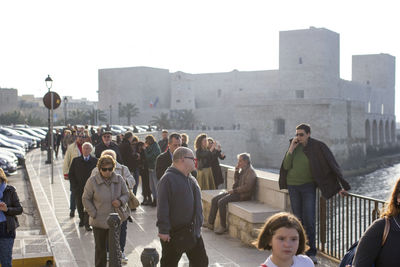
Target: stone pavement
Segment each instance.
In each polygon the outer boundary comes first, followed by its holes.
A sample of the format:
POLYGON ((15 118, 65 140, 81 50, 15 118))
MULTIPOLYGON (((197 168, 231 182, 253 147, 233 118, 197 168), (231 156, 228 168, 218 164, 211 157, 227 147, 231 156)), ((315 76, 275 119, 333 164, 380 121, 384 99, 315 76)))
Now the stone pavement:
MULTIPOLYGON (((62 159, 56 160, 54 170, 54 184, 51 184, 50 171, 50 166, 44 164, 46 157, 46 152, 37 149, 27 154, 26 166, 41 216, 57 266, 94 266, 94 242, 92 232, 86 232, 84 228, 78 227, 79 219, 76 211, 75 218, 69 218, 69 201, 70 197, 69 182, 63 179, 62 168, 62 159)), ((219 236, 207 229, 203 229, 203 237, 211 266, 259 266, 268 256, 270 252, 259 251, 254 248, 245 245, 227 235, 219 236)), ((128 223, 128 233, 125 253, 129 259, 127 266, 141 266, 140 255, 145 247, 155 247, 161 256, 161 249, 159 240, 157 236, 156 219, 156 208, 145 206, 140 206, 137 211, 132 213, 133 223, 128 223)), ((179 266, 189 266, 188 261, 185 254, 181 260, 179 266)), ((324 261, 318 266, 336 266, 324 261)))

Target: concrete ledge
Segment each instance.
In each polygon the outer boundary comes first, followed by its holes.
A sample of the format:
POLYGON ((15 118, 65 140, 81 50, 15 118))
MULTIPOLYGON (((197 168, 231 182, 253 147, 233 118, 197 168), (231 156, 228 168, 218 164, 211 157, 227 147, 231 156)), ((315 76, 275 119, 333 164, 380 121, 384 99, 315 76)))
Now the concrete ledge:
POLYGON ((232 202, 228 204, 228 212, 233 214, 243 219, 248 222, 253 223, 263 223, 272 215, 281 211, 277 209, 269 206, 265 204, 254 201, 244 201, 242 202, 232 202))

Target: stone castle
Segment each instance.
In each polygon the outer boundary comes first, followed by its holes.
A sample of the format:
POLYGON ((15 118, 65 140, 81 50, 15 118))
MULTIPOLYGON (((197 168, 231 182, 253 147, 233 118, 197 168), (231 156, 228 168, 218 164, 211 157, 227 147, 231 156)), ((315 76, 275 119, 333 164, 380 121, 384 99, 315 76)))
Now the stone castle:
POLYGON ((357 55, 352 56, 352 80, 348 81, 340 78, 340 41, 339 34, 324 28, 311 28, 307 29, 286 31, 279 32, 279 69, 259 71, 234 71, 223 73, 191 74, 179 71, 171 74, 167 69, 143 67, 104 69, 99 70, 99 109, 109 111, 117 119, 119 103, 134 103, 140 110, 139 116, 134 118, 135 124, 147 124, 153 116, 157 116, 162 112, 171 112, 184 109, 193 111, 198 122, 211 128, 217 126, 226 130, 232 129, 232 125, 240 125, 240 129, 243 133, 237 141, 231 139, 227 130, 227 140, 219 140, 232 145, 241 141, 243 147, 253 155, 253 161, 255 166, 278 168, 298 124, 304 122, 310 123, 312 128, 312 136, 326 142, 331 148, 341 165, 345 168, 361 167, 364 162, 368 151, 375 151, 393 146, 396 142, 395 123, 395 57, 387 54, 357 55))

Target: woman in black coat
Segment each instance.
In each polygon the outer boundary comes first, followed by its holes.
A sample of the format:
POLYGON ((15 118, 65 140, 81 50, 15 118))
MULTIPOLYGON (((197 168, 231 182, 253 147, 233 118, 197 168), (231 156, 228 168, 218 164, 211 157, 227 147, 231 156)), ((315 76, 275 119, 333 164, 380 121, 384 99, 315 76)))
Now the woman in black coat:
POLYGON ((138 166, 140 175, 142 179, 142 190, 143 200, 142 205, 150 205, 152 204, 152 200, 150 187, 149 180, 149 175, 148 166, 144 150, 145 150, 143 142, 138 142, 136 146, 137 146, 136 150, 139 154, 140 156, 138 160, 138 166))
POLYGON ((218 188, 219 185, 224 183, 224 179, 222 175, 221 167, 220 166, 219 159, 224 160, 226 156, 221 152, 221 146, 215 142, 212 138, 208 138, 208 149, 210 149, 213 144, 216 143, 216 147, 212 155, 211 165, 212 171, 214 178, 215 187, 218 188))
POLYGON ((20 204, 18 196, 15 187, 6 184, 8 181, 4 172, 0 167, 0 262, 1 266, 5 267, 12 266, 12 253, 14 241, 16 234, 15 229, 20 225, 16 216, 21 214, 23 210, 20 204))

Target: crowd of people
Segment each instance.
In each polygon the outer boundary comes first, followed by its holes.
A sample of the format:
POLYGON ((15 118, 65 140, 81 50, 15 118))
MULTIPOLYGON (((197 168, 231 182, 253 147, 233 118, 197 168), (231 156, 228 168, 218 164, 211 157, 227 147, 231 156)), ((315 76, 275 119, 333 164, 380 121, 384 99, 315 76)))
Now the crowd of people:
MULTIPOLYGON (((247 153, 237 154, 233 187, 222 191, 212 199, 210 212, 205 221, 203 217, 201 190, 221 189, 225 183, 219 163, 225 156, 218 141, 204 134, 197 135, 194 142, 194 151, 189 148, 189 135, 163 131, 161 139, 157 141, 150 133, 142 140, 129 130, 114 143, 110 129, 91 130, 69 126, 58 133, 56 145, 61 145, 64 161, 63 168, 64 178, 70 182, 70 218, 74 217, 77 208, 79 217, 79 226, 93 232, 95 243, 95 267, 106 266, 108 258, 108 230, 107 217, 112 213, 118 213, 121 220, 120 237, 121 261, 129 261, 124 252, 128 228, 128 224, 135 209, 128 206, 131 192, 136 195, 138 186, 141 182, 143 200, 141 204, 157 208, 157 226, 162 249, 161 266, 177 266, 182 254, 186 253, 191 266, 199 267, 208 266, 209 261, 201 232, 202 226, 223 235, 228 229, 226 218, 228 203, 253 199, 255 193, 257 176, 251 162, 251 155, 247 153), (214 230, 214 223, 219 210, 220 227, 214 230)), ((299 124, 295 130, 295 137, 290 140, 288 149, 283 158, 279 176, 279 189, 288 189, 292 213, 284 212, 271 216, 265 223, 253 245, 262 250, 272 250, 271 254, 262 266, 281 266, 308 267, 318 263, 315 234, 316 189, 320 190, 323 197, 328 199, 337 194, 345 197, 350 186, 343 177, 342 172, 327 144, 311 137, 311 127, 307 124, 299 124)), ((372 224, 362 237, 356 251, 353 266, 397 266, 400 256, 396 252, 400 230, 400 178, 394 188, 389 203, 385 208, 381 219, 372 224), (391 230, 386 230, 388 223, 391 230)), ((22 210, 15 189, 7 184, 7 178, 0 168, 0 264, 8 267, 11 258, 6 255, 12 246, 18 221, 16 217, 22 210)))

